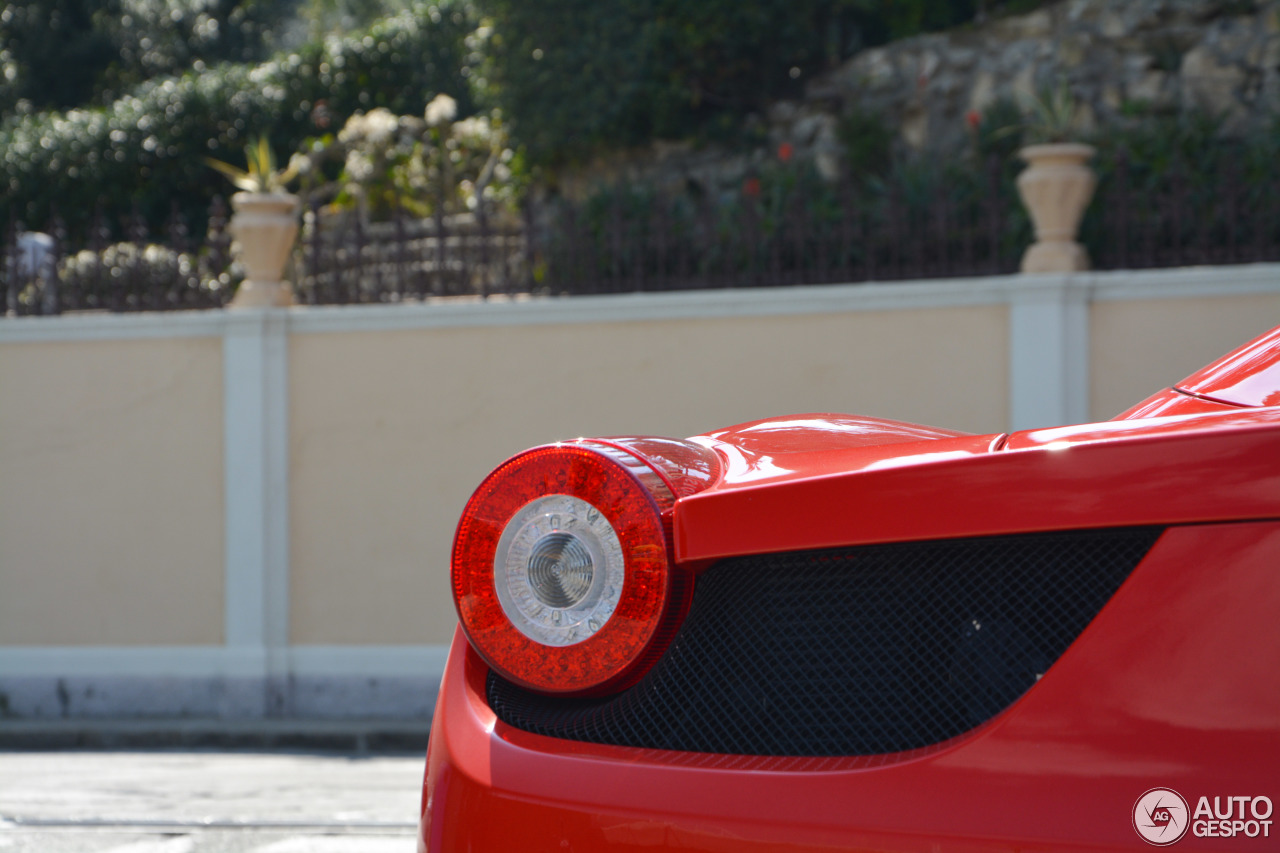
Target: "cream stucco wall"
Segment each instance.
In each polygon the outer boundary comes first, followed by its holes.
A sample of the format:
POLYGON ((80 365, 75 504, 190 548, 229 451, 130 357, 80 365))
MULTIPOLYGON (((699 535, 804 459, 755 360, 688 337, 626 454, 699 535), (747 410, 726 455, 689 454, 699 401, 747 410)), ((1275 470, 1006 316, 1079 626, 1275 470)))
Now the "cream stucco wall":
POLYGON ((223 621, 223 464, 221 339, 217 337, 0 343, 0 645, 135 644, 196 644, 221 642, 223 621))
MULTIPOLYGON (((446 566, 454 523, 471 490, 500 460, 530 445, 567 437, 627 433, 683 436, 765 416, 815 411, 864 413, 981 433, 1007 430, 1022 388, 1010 367, 1054 348, 1050 340, 1012 334, 1029 283, 1012 278, 975 281, 459 305, 380 306, 282 311, 260 317, 230 312, 124 317, 96 316, 0 321, 0 671, 44 672, 41 648, 196 646, 227 651, 206 659, 212 673, 282 660, 259 652, 291 646, 288 666, 316 673, 357 671, 402 649, 443 649, 454 623, 446 566)), ((1104 420, 1280 321, 1280 277, 1275 266, 1255 269, 1102 274, 1063 282, 1062 293, 1080 299, 1084 346, 1063 345, 1058 363, 1088 383, 1088 416, 1104 420)), ((196 659, 155 657, 134 662, 147 672, 185 672, 196 659)), ((1064 392, 1072 383, 1042 369, 1032 377, 1064 392)), ((409 655, 386 668, 418 673, 420 659, 409 655)))
POLYGON ((456 518, 472 489, 502 458, 534 444, 581 435, 636 434, 688 435, 759 417, 810 411, 858 412, 979 432, 1000 432, 1008 420, 1008 310, 1005 304, 905 310, 546 324, 295 334, 290 338, 290 641, 296 643, 444 643, 455 622, 447 582, 448 551, 456 518))
POLYGON ((1090 310, 1090 411, 1092 421, 1107 420, 1157 391, 1175 383, 1250 339, 1280 324, 1280 293, 1094 302, 1090 310))

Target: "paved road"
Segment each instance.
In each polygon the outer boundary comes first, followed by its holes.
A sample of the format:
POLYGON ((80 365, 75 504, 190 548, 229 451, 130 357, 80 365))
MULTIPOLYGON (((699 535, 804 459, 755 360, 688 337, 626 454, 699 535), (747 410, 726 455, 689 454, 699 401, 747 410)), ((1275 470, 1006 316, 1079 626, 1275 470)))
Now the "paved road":
POLYGON ((0 752, 0 853, 413 853, 424 758, 420 755, 374 756, 290 753, 162 752, 0 752))

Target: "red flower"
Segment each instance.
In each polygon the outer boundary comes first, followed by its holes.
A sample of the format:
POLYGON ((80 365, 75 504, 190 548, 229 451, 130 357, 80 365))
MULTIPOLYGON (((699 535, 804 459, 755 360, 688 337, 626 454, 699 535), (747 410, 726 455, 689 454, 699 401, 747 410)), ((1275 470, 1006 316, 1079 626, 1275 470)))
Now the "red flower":
POLYGON ((788 162, 792 157, 794 153, 794 146, 788 142, 783 142, 778 148, 777 153, 778 159, 784 163, 788 162))
POLYGON ((761 190, 761 184, 759 178, 755 177, 750 177, 744 180, 742 191, 744 195, 753 198, 759 197, 761 190))
POLYGON ((327 101, 323 99, 319 99, 315 103, 310 115, 313 122, 317 127, 323 129, 328 127, 331 122, 331 114, 327 105, 327 101))
POLYGON ((982 121, 982 115, 976 110, 969 110, 965 115, 965 120, 969 128, 974 131, 977 131, 982 121))

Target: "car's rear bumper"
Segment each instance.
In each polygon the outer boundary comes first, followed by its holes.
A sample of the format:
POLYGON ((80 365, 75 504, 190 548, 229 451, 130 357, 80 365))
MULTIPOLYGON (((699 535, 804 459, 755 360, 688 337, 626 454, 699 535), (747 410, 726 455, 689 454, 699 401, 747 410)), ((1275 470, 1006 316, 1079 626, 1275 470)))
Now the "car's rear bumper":
MULTIPOLYGON (((455 851, 684 849, 688 850, 1146 850, 1132 823, 1135 803, 1148 788, 1172 787, 1194 806, 1199 796, 1264 795, 1280 802, 1273 769, 1280 760, 1280 690, 1273 674, 1280 665, 1280 587, 1273 569, 1280 557, 1280 523, 1259 522, 1170 529, 1075 645, 1034 688, 993 721, 948 743, 916 752, 863 758, 765 758, 707 755, 595 745, 531 735, 498 721, 485 701, 486 667, 460 635, 455 636, 433 724, 424 794, 420 851, 455 851), (1206 566, 1217 576, 1206 584, 1206 566)), ((1278 836, 1215 838, 1188 831, 1178 848, 1246 851, 1272 849, 1278 836)))

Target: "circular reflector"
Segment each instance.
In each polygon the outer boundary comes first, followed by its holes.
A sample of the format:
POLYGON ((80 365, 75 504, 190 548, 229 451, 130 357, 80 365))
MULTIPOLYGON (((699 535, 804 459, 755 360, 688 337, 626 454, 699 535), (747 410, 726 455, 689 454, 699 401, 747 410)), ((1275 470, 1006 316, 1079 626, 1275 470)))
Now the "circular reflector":
POLYGON ((581 540, 572 534, 553 532, 539 539, 527 561, 528 581, 536 598, 548 607, 564 609, 578 606, 590 590, 595 576, 593 559, 581 540))
POLYGON ((555 494, 536 499, 520 509, 507 524, 498 543, 494 560, 494 583, 503 611, 516 628, 528 637, 548 645, 567 645, 585 640, 601 628, 612 615, 618 603, 625 578, 625 560, 617 533, 596 507, 572 495, 555 494))

